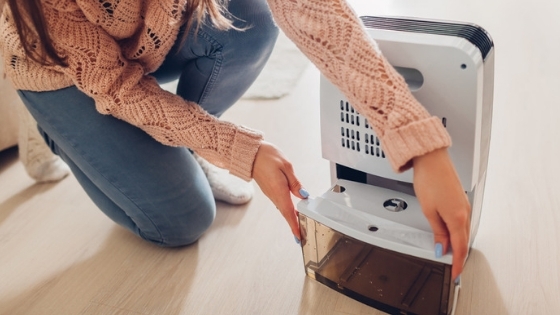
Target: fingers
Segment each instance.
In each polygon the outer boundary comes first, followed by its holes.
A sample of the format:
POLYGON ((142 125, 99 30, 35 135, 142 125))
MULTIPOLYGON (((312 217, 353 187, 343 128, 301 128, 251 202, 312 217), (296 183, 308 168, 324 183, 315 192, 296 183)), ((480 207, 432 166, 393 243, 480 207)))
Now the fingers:
POLYGON ((457 279, 462 272, 464 265, 468 252, 468 245, 464 245, 468 243, 468 237, 461 236, 463 237, 452 237, 451 242, 453 249, 452 275, 452 279, 457 279))
MULTIPOLYGON (((288 182, 288 186, 291 193, 300 198, 305 199, 309 197, 309 193, 305 189, 295 175, 292 165, 288 163, 285 168, 284 173, 288 182)), ((292 228, 292 231, 295 237, 299 240, 301 240, 301 237, 299 228, 299 224, 297 216, 297 212, 294 207, 293 211, 286 214, 290 218, 285 217, 288 222, 292 228), (296 230, 294 233, 294 228, 292 225, 292 219, 296 225, 296 230), (292 214, 293 212, 293 218, 291 218, 292 214)), ((293 204, 290 197, 290 204, 293 208, 293 204)))
POLYGON ((469 229, 470 225, 468 222, 468 217, 460 216, 460 215, 455 218, 454 223, 450 223, 449 226, 450 230, 452 231, 450 235, 451 243, 453 250, 453 259, 452 276, 455 280, 461 273, 463 269, 465 261, 468 255, 469 237, 470 230, 469 229))
POLYGON ((448 252, 450 248, 450 244, 453 250, 452 273, 452 279, 456 279, 461 274, 468 252, 469 231, 468 228, 469 226, 464 219, 459 218, 458 216, 446 223, 439 215, 436 211, 426 213, 426 216, 432 228, 434 234, 435 254, 435 258, 440 258, 448 252))
MULTIPOLYGON (((289 225, 293 235, 300 241, 301 238, 298 221, 296 211, 293 204, 288 190, 286 189, 284 193, 279 196, 280 198, 276 200, 275 204, 282 215, 289 225)), ((286 188, 288 187, 286 184, 286 188)))
POLYGON ((434 233, 435 253, 436 258, 440 258, 448 252, 450 248, 449 244, 453 250, 452 273, 452 279, 456 279, 462 272, 466 258, 468 254, 469 230, 469 223, 464 223, 466 219, 457 218, 450 220, 447 225, 438 214, 434 216, 427 216, 434 233))
POLYGON ((288 163, 285 167, 284 173, 288 181, 288 185, 291 192, 294 195, 301 199, 305 199, 309 197, 309 194, 295 175, 292 165, 288 163))
POLYGON ((289 225, 293 235, 300 239, 301 239, 300 234, 296 211, 293 204, 290 193, 291 192, 288 179, 284 172, 279 170, 277 178, 269 178, 269 186, 260 187, 266 194, 280 212, 289 225))
POLYGON ((302 189, 302 185, 295 175, 291 164, 283 155, 279 150, 269 143, 263 142, 257 153, 253 168, 253 177, 263 192, 275 205, 289 225, 293 235, 301 239, 296 211, 290 193, 292 193, 300 198, 306 198, 306 191, 302 189))
POLYGON ((431 226, 434 235, 435 253, 436 258, 440 258, 448 252, 449 246, 449 232, 445 223, 437 213, 437 212, 433 211, 426 215, 427 218, 431 226))

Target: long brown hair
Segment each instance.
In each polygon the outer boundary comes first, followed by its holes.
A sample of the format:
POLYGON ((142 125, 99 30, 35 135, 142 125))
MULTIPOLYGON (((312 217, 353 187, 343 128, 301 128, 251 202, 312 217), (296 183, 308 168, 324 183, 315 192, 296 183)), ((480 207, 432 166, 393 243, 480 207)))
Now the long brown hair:
POLYGON ((54 64, 64 66, 66 65, 64 58, 58 55, 57 51, 52 44, 52 40, 47 30, 46 24, 40 0, 28 0, 24 1, 14 0, 7 0, 7 3, 11 10, 13 21, 15 25, 23 48, 27 56, 32 59, 43 64, 54 64), (39 44, 44 49, 37 49, 39 44), (47 59, 53 60, 49 63, 47 59))
MULTIPOLYGON (((27 56, 33 60, 44 65, 52 65, 67 66, 65 57, 60 55, 53 45, 51 36, 48 31, 42 7, 41 0, 5 0, 9 7, 23 48, 27 56)), ((186 30, 183 35, 182 42, 187 38, 188 30, 193 24, 194 20, 199 21, 198 27, 208 17, 210 22, 218 29, 224 29, 235 28, 230 20, 227 16, 227 12, 225 8, 225 0, 189 0, 185 7, 182 23, 186 25, 186 30)), ((0 12, 1 12, 4 1, 0 1, 0 12)))

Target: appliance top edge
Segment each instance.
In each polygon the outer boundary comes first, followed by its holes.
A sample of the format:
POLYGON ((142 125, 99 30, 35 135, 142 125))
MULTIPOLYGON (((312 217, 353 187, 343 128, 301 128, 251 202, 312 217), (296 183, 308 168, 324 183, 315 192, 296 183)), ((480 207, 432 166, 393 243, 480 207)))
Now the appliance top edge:
POLYGON ((480 26, 473 23, 454 22, 438 20, 422 20, 409 17, 395 17, 373 16, 360 16, 361 20, 366 28, 387 30, 406 32, 421 33, 450 36, 463 38, 470 42, 480 50, 483 60, 485 60, 489 53, 493 50, 494 44, 492 39, 486 30, 480 26))

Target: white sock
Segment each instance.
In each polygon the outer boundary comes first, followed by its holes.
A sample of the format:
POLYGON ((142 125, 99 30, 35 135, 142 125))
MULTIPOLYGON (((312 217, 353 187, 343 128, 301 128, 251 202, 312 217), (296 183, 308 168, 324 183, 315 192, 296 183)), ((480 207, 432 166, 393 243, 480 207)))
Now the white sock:
POLYGON ((69 167, 57 156, 53 156, 47 160, 38 160, 33 163, 25 164, 26 170, 30 177, 34 179, 38 182, 43 182, 58 181, 62 179, 67 176, 70 172, 69 167))
POLYGON ((212 164, 196 154, 192 154, 200 165, 207 177, 215 199, 221 201, 231 204, 238 205, 247 203, 251 200, 254 192, 254 188, 252 182, 247 182, 229 173, 229 171, 218 167, 212 164))
POLYGON ((19 124, 18 147, 20 161, 23 163, 28 175, 38 182, 58 181, 67 176, 70 172, 69 167, 57 156, 53 154, 42 138, 37 129, 37 124, 31 115, 22 104, 18 104, 19 124))

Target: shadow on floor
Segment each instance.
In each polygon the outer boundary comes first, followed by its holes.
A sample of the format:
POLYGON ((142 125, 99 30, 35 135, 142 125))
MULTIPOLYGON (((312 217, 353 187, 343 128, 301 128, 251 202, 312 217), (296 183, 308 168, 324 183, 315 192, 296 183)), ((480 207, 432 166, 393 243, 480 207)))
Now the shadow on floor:
POLYGON ((189 293, 191 284, 198 262, 198 244, 176 249, 161 248, 141 240, 131 233, 116 226, 107 239, 92 256, 76 263, 14 297, 6 299, 0 297, 0 315, 27 314, 180 314, 182 305, 189 293))

